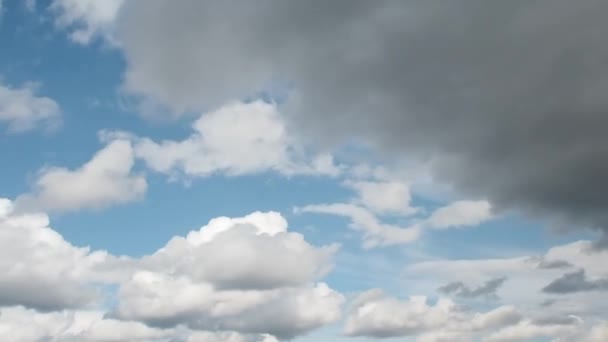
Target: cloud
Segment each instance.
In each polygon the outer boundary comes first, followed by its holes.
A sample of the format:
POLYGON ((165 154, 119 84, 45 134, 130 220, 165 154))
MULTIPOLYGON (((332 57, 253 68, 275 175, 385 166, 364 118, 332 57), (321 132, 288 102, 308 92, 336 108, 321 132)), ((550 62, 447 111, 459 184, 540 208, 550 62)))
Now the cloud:
POLYGON ((572 264, 564 260, 547 260, 546 258, 542 257, 540 258, 531 258, 531 261, 536 262, 537 262, 537 267, 541 269, 546 269, 567 268, 572 267, 572 264))
POLYGON ((308 332, 319 327, 336 321, 340 316, 340 306, 344 300, 342 296, 323 283, 309 286, 291 287, 260 291, 228 290, 215 290, 211 284, 193 281, 184 276, 178 277, 156 273, 146 272, 135 274, 133 278, 121 286, 119 297, 119 305, 115 314, 122 319, 143 321, 152 326, 167 327, 183 324, 194 330, 234 330, 244 333, 268 333, 280 338, 288 339, 308 332))
POLYGON ((354 229, 363 233, 363 248, 370 248, 408 243, 416 240, 420 236, 420 231, 419 227, 407 227, 405 228, 394 225, 382 223, 373 213, 366 209, 355 205, 343 203, 336 203, 332 204, 309 205, 295 209, 296 212, 307 213, 317 213, 337 215, 349 218, 353 222, 349 225, 354 229))
MULTIPOLYGON (((608 308, 605 302, 598 300, 599 291, 580 290, 584 287, 589 288, 590 282, 592 288, 601 284, 594 281, 608 278, 608 272, 602 262, 607 251, 595 251, 592 247, 593 243, 589 241, 578 241, 551 247, 543 255, 510 257, 448 260, 434 259, 412 263, 406 266, 403 276, 406 279, 417 279, 406 286, 409 293, 426 293, 429 288, 435 288, 447 284, 461 282, 468 285, 485 283, 488 279, 508 278, 500 288, 500 301, 516 307, 534 320, 547 314, 547 306, 550 306, 552 315, 563 316, 575 315, 584 318, 593 320, 598 317, 602 317, 608 308), (585 276, 576 275, 570 279, 570 289, 567 296, 547 291, 546 287, 557 279, 564 278, 564 267, 539 267, 543 261, 551 262, 559 259, 561 264, 570 264, 571 270, 585 269, 585 276)), ((560 290, 564 291, 569 287, 559 286, 560 290)), ((468 286, 469 290, 475 290, 474 286, 468 286)))
MULTIPOLYGON (((48 217, 44 214, 15 212, 12 201, 1 199, 0 207, 0 335, 6 332, 24 340, 41 339, 50 336, 68 341, 114 341, 133 332, 141 332, 144 336, 166 336, 168 331, 175 332, 171 336, 184 341, 202 339, 203 333, 182 333, 181 330, 207 332, 219 338, 225 335, 227 341, 254 341, 272 341, 271 335, 281 338, 293 338, 339 319, 344 296, 320 281, 331 269, 337 245, 315 247, 306 242, 301 234, 287 231, 287 221, 279 214, 256 212, 240 218, 219 217, 184 237, 176 236, 155 253, 139 258, 118 257, 104 252, 73 246, 48 226, 48 217), (110 312, 100 312, 82 324, 83 310, 99 311, 102 306, 110 312), (28 319, 36 320, 37 327, 28 330, 19 328, 20 322, 28 319)), ((154 337, 141 337, 140 340, 154 340, 154 337)))
POLYGON ((58 27, 69 30, 69 36, 72 41, 82 44, 87 44, 100 35, 108 40, 112 40, 112 32, 114 22, 123 4, 124 0, 107 0, 103 1, 87 0, 53 0, 49 8, 56 14, 55 23, 58 27))
POLYGON ((601 342, 607 340, 608 340, 608 322, 605 322, 594 325, 590 331, 588 336, 587 337, 589 342, 601 342))
POLYGON ((415 213, 418 209, 410 207, 411 197, 410 190, 408 185, 402 182, 392 181, 352 181, 345 184, 357 192, 358 198, 357 202, 375 212, 381 214, 395 214, 406 215, 415 213))
POLYGON ((583 322, 578 318, 570 316, 556 320, 534 321, 528 320, 524 320, 515 325, 506 327, 495 332, 490 335, 484 340, 490 342, 504 342, 528 340, 542 338, 559 338, 559 340, 572 341, 582 340, 589 341, 588 339, 582 338, 583 322))
POLYGON ((0 275, 0 306, 20 305, 45 311, 87 307, 94 304, 100 300, 100 294, 93 283, 108 281, 115 276, 112 271, 103 268, 103 264, 111 265, 114 258, 101 251, 92 252, 87 248, 79 248, 68 243, 56 232, 49 227, 48 217, 44 214, 18 214, 13 212, 13 203, 5 199, 0 199, 0 275))
POLYGON ((584 269, 581 269, 576 271, 568 273, 553 281, 543 288, 543 292, 549 293, 562 294, 584 291, 608 291, 608 277, 591 280, 587 278, 584 269))
POLYGON ((497 298, 496 290, 503 285, 507 278, 505 277, 499 277, 487 281, 482 285, 475 288, 471 288, 467 286, 462 282, 452 282, 442 286, 437 290, 445 294, 452 294, 458 297, 467 298, 485 297, 486 298, 497 298))
POLYGON ((278 342, 278 340, 270 335, 254 336, 249 336, 241 334, 234 332, 201 332, 195 331, 186 338, 185 342, 278 342))
POLYGON ((36 95, 36 88, 35 84, 27 84, 20 88, 17 88, 0 84, 0 123, 6 123, 9 132, 18 133, 30 130, 39 127, 50 129, 57 127, 61 120, 60 115, 60 107, 55 100, 48 97, 40 96, 36 95))
POLYGON ((147 183, 143 176, 133 174, 132 169, 134 162, 134 153, 130 142, 123 140, 117 140, 109 143, 82 166, 74 170, 60 167, 48 167, 40 170, 31 192, 17 197, 16 206, 21 209, 30 210, 69 211, 81 209, 99 209, 112 205, 130 202, 141 198, 147 190, 147 183))
POLYGON ((186 238, 176 237, 156 253, 141 260, 141 269, 128 280, 120 285, 117 307, 114 314, 122 319, 143 321, 154 326, 167 327, 182 324, 194 330, 217 330, 236 331, 247 334, 270 334, 280 338, 293 338, 320 326, 336 321, 340 316, 340 308, 344 298, 325 284, 316 280, 327 272, 331 266, 330 259, 337 246, 315 248, 307 244, 300 234, 287 232, 287 223, 278 213, 256 213, 237 219, 217 218, 199 230, 189 233, 186 238))
POLYGON ((0 339, 17 342, 46 341, 69 342, 120 342, 124 341, 141 342, 165 342, 169 341, 180 342, 279 342, 275 338, 267 334, 257 335, 246 335, 235 332, 194 331, 182 328, 174 329, 163 329, 150 327, 140 322, 118 320, 106 317, 102 311, 88 310, 67 310, 43 313, 17 306, 0 308, 0 339))
POLYGON ((606 322, 593 319, 585 321, 577 315, 539 312, 521 311, 510 305, 503 305, 484 312, 478 312, 458 306, 449 299, 439 298, 434 304, 430 304, 425 296, 416 296, 403 300, 384 294, 382 290, 373 289, 362 293, 353 299, 344 324, 344 333, 349 336, 365 336, 373 338, 412 337, 416 342, 467 341, 502 342, 544 339, 593 342, 600 341, 607 335, 606 322))
POLYGON ((434 211, 430 217, 426 221, 425 226, 435 229, 442 229, 462 227, 473 226, 479 225, 481 223, 488 220, 492 217, 491 212, 491 205, 486 201, 476 201, 464 200, 451 203, 434 211))
POLYGON ((181 1, 177 4, 148 0, 126 2, 116 22, 116 35, 126 58, 125 91, 167 106, 178 113, 216 107, 229 100, 255 95, 278 79, 290 85, 291 92, 285 105, 294 132, 322 145, 359 141, 393 161, 430 160, 436 179, 457 189, 464 197, 488 199, 497 211, 515 209, 535 217, 541 217, 574 227, 595 227, 604 231, 608 226, 606 164, 606 98, 608 49, 598 33, 608 30, 603 14, 608 5, 600 1, 573 2, 566 0, 547 2, 511 1, 505 3, 457 1, 444 5, 395 1, 371 2, 366 1, 286 3, 271 0, 245 6, 228 3, 181 1))
POLYGON ((229 175, 239 175, 264 172, 272 170, 284 174, 318 174, 335 175, 340 172, 329 155, 317 155, 306 161, 305 152, 292 141, 286 131, 285 124, 275 105, 258 100, 250 103, 236 102, 204 114, 192 125, 194 133, 182 141, 165 140, 159 143, 147 138, 136 138, 134 144, 137 157, 143 159, 151 170, 171 175, 184 175, 192 177, 202 177, 217 173, 223 173, 229 175))
POLYGON ((141 260, 144 265, 155 271, 170 268, 173 274, 184 274, 196 281, 209 282, 218 289, 261 290, 295 286, 323 277, 331 268, 333 255, 337 249, 337 244, 317 248, 308 244, 300 234, 287 231, 287 221, 277 212, 256 212, 244 217, 231 219, 226 217, 215 218, 198 231, 190 232, 185 238, 175 237, 164 247, 154 254, 141 260), (276 262, 279 255, 282 263, 276 262))
POLYGON ((141 323, 116 320, 105 318, 103 312, 97 311, 61 311, 42 313, 20 307, 12 307, 8 308, 0 308, 0 339, 18 342, 45 341, 74 342, 78 341, 95 342, 118 342, 126 340, 136 342, 157 342, 165 341, 173 335, 174 331, 151 328, 141 323))
MULTIPOLYGON (((309 205, 295 208, 294 211, 298 213, 316 213, 337 215, 346 217, 351 220, 350 227, 363 233, 363 247, 368 249, 378 247, 409 243, 418 239, 425 228, 438 229, 457 228, 477 225, 491 218, 489 211, 489 204, 485 201, 457 201, 435 210, 428 218, 414 220, 410 224, 403 227, 397 225, 384 223, 372 210, 355 204, 343 203, 321 204, 309 205)), ((401 216, 409 216, 415 209, 409 207, 402 211, 401 216)), ((354 199, 354 203, 361 202, 367 205, 368 200, 354 199)))
POLYGON ((460 340, 464 337, 488 330, 494 330, 517 323, 523 318, 513 307, 505 306, 483 313, 475 313, 462 310, 454 303, 448 299, 439 299, 435 305, 428 305, 426 297, 412 297, 408 300, 401 300, 385 295, 381 290, 375 289, 360 294, 354 301, 346 319, 344 331, 347 336, 366 336, 378 338, 404 336, 419 336, 420 340, 437 340, 438 336, 449 336, 454 340, 460 340))

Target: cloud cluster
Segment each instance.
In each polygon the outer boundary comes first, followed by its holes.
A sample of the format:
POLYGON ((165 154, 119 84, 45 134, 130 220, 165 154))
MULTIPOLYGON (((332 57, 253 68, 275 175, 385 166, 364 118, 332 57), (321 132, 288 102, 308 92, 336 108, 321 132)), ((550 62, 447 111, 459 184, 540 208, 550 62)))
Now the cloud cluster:
MULTIPOLYGON (((435 287, 446 284, 439 292, 448 292, 457 298, 470 299, 472 294, 483 292, 500 283, 500 301, 515 306, 532 319, 542 317, 549 310, 554 315, 563 317, 574 315, 592 320, 604 319, 607 308, 605 301, 598 301, 598 292, 605 289, 605 281, 608 277, 608 272, 601 262, 606 256, 606 251, 593 250, 593 243, 589 241, 578 241, 550 248, 544 255, 487 259, 434 260, 418 262, 407 266, 404 276, 418 279, 409 289, 412 293, 422 293, 430 286, 435 287), (474 287, 464 285, 485 282, 485 285, 474 287), (503 277, 507 277, 509 281, 499 282, 503 277), (560 267, 544 267, 548 264, 560 267)), ((534 325, 541 325, 539 321, 534 321, 534 325)))
POLYGON ((401 300, 388 296, 376 289, 362 293, 355 299, 346 319, 345 328, 345 334, 352 336, 389 337, 404 336, 417 336, 421 341, 428 340, 460 340, 479 332, 492 331, 518 323, 523 316, 512 307, 505 306, 483 313, 474 313, 463 310, 449 299, 440 299, 433 305, 428 305, 426 297, 413 297, 408 300, 401 300))
POLYGON ((270 335, 279 338, 292 338, 339 319, 344 296, 319 280, 331 269, 333 256, 338 247, 334 245, 315 247, 306 242, 301 234, 287 231, 287 222, 280 214, 256 212, 240 218, 219 217, 184 237, 176 236, 155 253, 139 258, 117 257, 107 253, 73 246, 48 226, 48 217, 44 214, 14 212, 14 203, 3 198, 0 202, 0 307, 0 333, 25 341, 53 338, 59 341, 117 341, 133 335, 129 340, 166 340, 168 336, 190 341, 220 340, 233 341, 272 341, 270 335), (36 325, 29 330, 24 323, 32 319, 36 325), (108 304, 110 311, 103 313, 108 304))
POLYGON ((376 338, 401 337, 412 336, 418 342, 461 341, 509 342, 535 340, 574 341, 597 342, 607 337, 608 330, 605 322, 585 322, 580 317, 573 315, 541 315, 526 317, 531 313, 525 313, 512 306, 504 305, 485 312, 478 312, 458 306, 452 300, 439 298, 433 306, 426 297, 411 297, 405 301, 385 294, 379 288, 360 293, 353 301, 346 318, 344 333, 349 336, 366 336, 376 338))
POLYGON ((317 248, 308 244, 300 234, 287 232, 287 223, 279 214, 271 213, 255 213, 238 219, 218 218, 184 238, 176 237, 157 252, 141 260, 142 269, 121 285, 118 296, 119 302, 115 314, 123 319, 140 320, 156 326, 169 326, 184 324, 193 329, 204 330, 234 330, 246 333, 268 333, 281 338, 290 338, 336 320, 340 317, 340 307, 344 298, 325 284, 314 282, 329 270, 332 255, 336 249, 336 245, 317 248))
MULTIPOLYGON (((409 199, 399 200, 386 198, 381 202, 367 195, 362 189, 375 187, 379 189, 388 185, 393 188, 396 183, 367 182, 358 184, 364 184, 365 188, 357 188, 359 198, 355 198, 351 203, 314 204, 295 208, 296 213, 315 213, 335 215, 346 217, 351 220, 350 227, 362 233, 363 247, 367 249, 376 247, 410 243, 418 239, 425 229, 437 229, 460 228, 476 226, 492 218, 491 207, 487 201, 455 201, 437 209, 425 218, 408 219, 412 222, 406 226, 394 224, 384 223, 381 217, 387 211, 392 212, 402 218, 406 218, 419 211, 409 206, 409 199)), ((399 190, 398 194, 402 196, 408 196, 407 192, 399 190)), ((378 198, 382 197, 382 193, 377 193, 378 198)))

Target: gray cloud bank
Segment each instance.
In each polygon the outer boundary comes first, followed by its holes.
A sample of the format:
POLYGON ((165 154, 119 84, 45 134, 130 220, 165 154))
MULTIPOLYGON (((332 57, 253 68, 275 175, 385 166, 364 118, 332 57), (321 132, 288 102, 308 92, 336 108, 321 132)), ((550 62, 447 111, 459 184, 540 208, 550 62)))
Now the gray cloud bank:
POLYGON ((573 272, 564 274, 564 275, 556 279, 543 288, 543 292, 549 293, 562 294, 587 291, 608 291, 608 278, 588 279, 584 269, 573 272))
POLYGON ((125 90, 180 113, 217 106, 230 99, 243 98, 285 82, 292 90, 284 109, 289 113, 290 123, 298 133, 321 143, 366 142, 389 159, 400 161, 432 160, 436 177, 464 194, 489 198, 498 210, 517 209, 535 217, 549 218, 562 226, 608 229, 607 193, 608 117, 608 47, 605 43, 608 5, 605 1, 453 1, 449 2, 379 1, 286 2, 269 0, 252 3, 177 1, 127 1, 118 18, 116 32, 126 56, 125 90))

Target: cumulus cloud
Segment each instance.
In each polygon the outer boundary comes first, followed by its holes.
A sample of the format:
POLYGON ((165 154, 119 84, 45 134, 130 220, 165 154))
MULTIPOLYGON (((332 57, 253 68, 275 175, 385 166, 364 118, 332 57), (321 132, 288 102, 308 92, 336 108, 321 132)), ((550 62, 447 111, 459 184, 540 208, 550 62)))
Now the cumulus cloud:
POLYGON ((355 336, 386 337, 409 336, 418 336, 420 340, 441 340, 440 337, 450 337, 454 340, 459 340, 487 330, 494 330, 517 323, 523 318, 513 307, 505 306, 483 313, 470 312, 462 309, 449 299, 439 299, 435 305, 428 305, 426 297, 413 297, 408 300, 402 300, 385 295, 382 291, 376 289, 362 293, 355 299, 346 319, 344 331, 346 335, 355 336))
POLYGON ((7 123, 8 131, 17 133, 29 130, 38 127, 52 129, 60 123, 60 107, 56 101, 48 97, 40 96, 36 95, 36 88, 35 84, 27 84, 19 88, 9 86, 0 84, 0 123, 7 123))
POLYGON ((499 211, 514 208, 533 216, 549 218, 558 222, 577 222, 571 227, 607 227, 605 184, 607 141, 605 115, 606 63, 608 52, 599 32, 606 32, 605 3, 592 0, 576 3, 566 0, 546 2, 510 1, 505 3, 458 1, 443 4, 394 1, 371 2, 365 1, 296 3, 268 0, 253 4, 182 1, 176 4, 158 0, 125 2, 114 25, 126 59, 124 90, 168 106, 178 113, 220 106, 228 100, 252 96, 279 78, 293 89, 285 104, 295 131, 315 142, 364 142, 392 160, 430 160, 436 178, 469 197, 487 198, 499 211))
POLYGON ((460 281, 452 282, 442 286, 437 290, 445 294, 449 294, 464 298, 471 298, 482 297, 494 299, 498 298, 496 291, 503 285, 507 278, 505 277, 501 277, 487 280, 484 284, 474 288, 469 287, 460 281))
POLYGON ((149 167, 155 171, 171 175, 180 174, 188 176, 206 176, 216 173, 223 173, 229 175, 238 175, 256 173, 273 170, 284 174, 311 173, 318 174, 335 175, 340 172, 330 155, 317 155, 307 160, 304 152, 287 134, 285 124, 275 105, 258 100, 250 103, 233 103, 202 115, 193 125, 194 134, 181 141, 167 140, 158 143, 148 138, 136 138, 135 149, 137 157, 143 159, 149 167))
POLYGON ((337 246, 313 247, 306 243, 300 234, 287 232, 287 223, 279 214, 271 213, 255 213, 241 218, 231 219, 223 217, 212 220, 198 231, 193 231, 184 238, 176 237, 156 253, 141 260, 141 270, 120 286, 115 315, 123 319, 143 321, 156 326, 172 326, 183 324, 192 329, 203 330, 217 329, 252 334, 266 333, 282 338, 291 338, 338 319, 344 298, 325 284, 314 282, 329 270, 331 257, 337 246))
POLYGON ((204 340, 202 336, 228 336, 225 341, 270 341, 274 338, 292 338, 339 319, 344 297, 319 280, 331 269, 336 245, 316 247, 305 241, 302 235, 287 230, 287 221, 279 214, 258 212, 239 218, 219 217, 184 237, 176 236, 154 254, 138 258, 117 257, 107 253, 73 246, 48 226, 48 217, 43 214, 15 212, 12 201, 1 199, 0 204, 0 306, 0 334, 24 334, 23 340, 42 339, 46 336, 73 341, 113 341, 132 332, 144 336, 140 340, 154 340, 153 336, 167 336, 166 331, 185 329, 208 333, 171 335, 179 340, 204 340), (111 312, 95 314, 88 322, 81 323, 82 309, 98 308, 103 303, 110 303, 111 312), (19 326, 27 318, 36 320, 38 326, 30 331, 19 326), (117 289, 108 292, 106 285, 117 289), (148 328, 144 324, 157 327, 148 328))
POLYGON ((170 267, 173 273, 184 274, 197 281, 206 281, 221 289, 270 289, 282 287, 296 286, 321 277, 327 273, 332 266, 331 259, 337 248, 337 244, 318 248, 308 244, 300 234, 287 231, 287 223, 281 215, 275 212, 262 213, 256 212, 241 218, 220 217, 212 220, 198 231, 190 232, 186 238, 174 237, 168 244, 153 255, 143 258, 142 262, 153 270, 170 267), (281 256, 281 262, 277 264, 277 256, 281 256))
POLYGON ((32 192, 18 197, 16 201, 17 207, 26 210, 68 211, 82 209, 99 209, 115 204, 125 203, 140 199, 144 194, 147 188, 147 182, 143 176, 133 174, 134 154, 130 142, 123 140, 117 140, 111 142, 97 153, 84 165, 74 170, 61 167, 49 167, 41 169, 34 183, 32 192))
POLYGON ((268 333, 280 338, 288 339, 308 332, 316 328, 335 321, 340 317, 340 306, 344 300, 342 296, 323 283, 312 286, 289 287, 263 291, 225 290, 215 290, 211 284, 193 281, 184 276, 175 276, 148 272, 135 274, 133 278, 121 286, 119 297, 119 304, 116 314, 119 318, 143 321, 154 326, 166 327, 181 324, 197 330, 234 330, 244 333, 268 333))
POLYGON ((91 252, 88 248, 76 247, 67 242, 56 232, 49 227, 48 217, 44 214, 18 214, 13 212, 13 203, 5 199, 0 199, 0 306, 20 305, 41 310, 59 310, 65 308, 76 308, 90 306, 99 300, 100 295, 92 283, 108 281, 114 277, 103 265, 110 265, 117 260, 102 251, 91 252))

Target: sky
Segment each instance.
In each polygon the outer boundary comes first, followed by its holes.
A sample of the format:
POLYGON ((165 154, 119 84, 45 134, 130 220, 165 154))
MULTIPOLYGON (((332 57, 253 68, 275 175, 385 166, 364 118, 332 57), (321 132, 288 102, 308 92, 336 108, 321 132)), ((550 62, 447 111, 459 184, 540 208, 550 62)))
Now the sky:
POLYGON ((106 342, 119 341, 186 342, 556 341, 608 342, 608 196, 608 96, 608 24, 604 19, 608 3, 597 0, 554 0, 494 2, 471 0, 443 2, 393 1, 324 1, 0 0, 0 341, 106 342))

